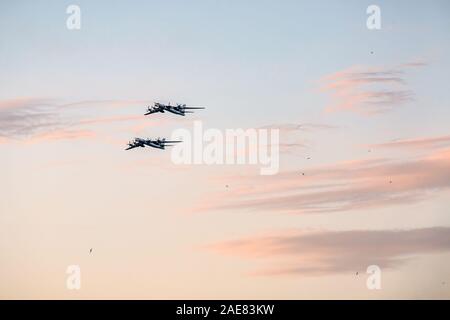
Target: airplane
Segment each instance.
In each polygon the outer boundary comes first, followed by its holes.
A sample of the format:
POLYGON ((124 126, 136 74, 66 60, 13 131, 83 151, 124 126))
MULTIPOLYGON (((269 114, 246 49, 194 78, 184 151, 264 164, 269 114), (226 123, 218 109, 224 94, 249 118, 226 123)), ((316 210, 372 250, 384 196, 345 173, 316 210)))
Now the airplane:
POLYGON ((145 115, 149 115, 155 113, 159 113, 157 112, 163 113, 166 111, 178 115, 185 116, 186 113, 193 113, 193 111, 187 111, 185 110, 204 109, 206 108, 202 107, 187 107, 186 104, 177 104, 176 106, 172 106, 170 103, 166 105, 156 102, 153 107, 148 107, 147 112, 145 115))
POLYGON ((134 140, 129 142, 128 144, 128 148, 124 150, 129 150, 135 148, 140 147, 144 148, 146 146, 160 149, 164 150, 166 146, 173 146, 172 142, 173 143, 177 143, 182 141, 176 141, 166 140, 165 138, 161 139, 162 138, 154 139, 149 139, 135 138, 134 140))

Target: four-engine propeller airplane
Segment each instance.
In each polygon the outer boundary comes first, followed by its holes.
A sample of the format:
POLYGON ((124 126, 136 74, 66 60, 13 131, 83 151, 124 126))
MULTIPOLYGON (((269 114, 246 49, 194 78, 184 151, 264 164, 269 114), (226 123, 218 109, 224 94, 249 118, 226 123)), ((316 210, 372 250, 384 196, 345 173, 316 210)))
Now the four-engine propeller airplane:
POLYGON ((173 106, 169 103, 168 105, 156 102, 153 106, 149 106, 145 115, 149 115, 155 113, 159 113, 157 112, 164 113, 165 111, 178 115, 183 116, 187 113, 193 113, 193 111, 187 111, 185 110, 204 109, 206 108, 202 107, 189 107, 185 105, 187 104, 178 104, 175 106, 173 106))
POLYGON ((135 148, 140 147, 144 148, 146 146, 164 150, 166 146, 173 146, 173 143, 177 143, 182 141, 166 140, 165 138, 161 139, 162 138, 154 139, 149 139, 135 138, 134 140, 129 142, 128 147, 124 150, 129 150, 135 148))
MULTIPOLYGON (((173 106, 169 103, 168 105, 156 102, 153 106, 149 106, 145 115, 149 115, 155 113, 165 113, 166 111, 177 115, 183 116, 187 113, 193 113, 193 111, 188 110, 201 109, 206 109, 203 107, 189 107, 184 104, 178 104, 175 106, 173 106)), ((176 143, 183 142, 181 141, 167 140, 164 138, 150 139, 136 138, 129 142, 128 147, 124 150, 128 150, 136 148, 141 148, 150 147, 164 150, 166 146, 172 146, 176 143)))

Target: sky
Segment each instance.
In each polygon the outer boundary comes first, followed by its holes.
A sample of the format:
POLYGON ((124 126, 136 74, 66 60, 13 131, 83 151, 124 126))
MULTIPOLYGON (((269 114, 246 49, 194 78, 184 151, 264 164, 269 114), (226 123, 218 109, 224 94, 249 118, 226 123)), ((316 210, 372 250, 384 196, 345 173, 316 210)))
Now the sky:
POLYGON ((21 1, 0 1, 0 298, 11 299, 450 299, 450 120, 450 36, 449 1, 156 1, 21 1), (170 137, 176 128, 192 129, 196 120, 206 129, 271 128, 280 131, 280 170, 276 175, 262 176, 257 165, 181 165, 171 162, 171 151, 146 148, 123 151, 133 137, 170 137), (178 103, 207 107, 185 117, 168 114, 142 115, 153 102, 178 103), (377 4, 381 11, 381 29, 368 29, 366 7, 377 4), (66 270, 71 265, 80 266, 81 289, 68 290, 66 270), (377 265, 381 272, 381 289, 368 289, 366 267, 377 265), (78 5, 81 11, 80 30, 67 29, 69 5, 78 5))

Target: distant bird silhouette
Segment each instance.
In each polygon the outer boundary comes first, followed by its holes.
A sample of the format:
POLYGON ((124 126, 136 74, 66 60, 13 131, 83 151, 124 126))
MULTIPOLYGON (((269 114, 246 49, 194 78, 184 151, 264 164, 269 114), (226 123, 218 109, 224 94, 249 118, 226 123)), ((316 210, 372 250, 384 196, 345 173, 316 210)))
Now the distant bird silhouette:
POLYGON ((92 253, 93 249, 91 247, 89 253, 92 253))

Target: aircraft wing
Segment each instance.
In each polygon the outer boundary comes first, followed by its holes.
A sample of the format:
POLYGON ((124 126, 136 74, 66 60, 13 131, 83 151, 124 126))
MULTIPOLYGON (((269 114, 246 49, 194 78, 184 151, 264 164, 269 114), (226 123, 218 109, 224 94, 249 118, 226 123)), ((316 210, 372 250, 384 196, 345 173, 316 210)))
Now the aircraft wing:
POLYGON ((157 141, 152 140, 144 142, 145 145, 152 148, 156 148, 161 149, 160 147, 164 148, 165 144, 161 142, 159 144, 157 141))
POLYGON ((124 150, 128 150, 138 147, 138 145, 129 145, 129 147, 124 150))
POLYGON ((152 109, 154 110, 149 110, 143 115, 148 115, 153 114, 159 112, 161 112, 157 109, 152 109))

